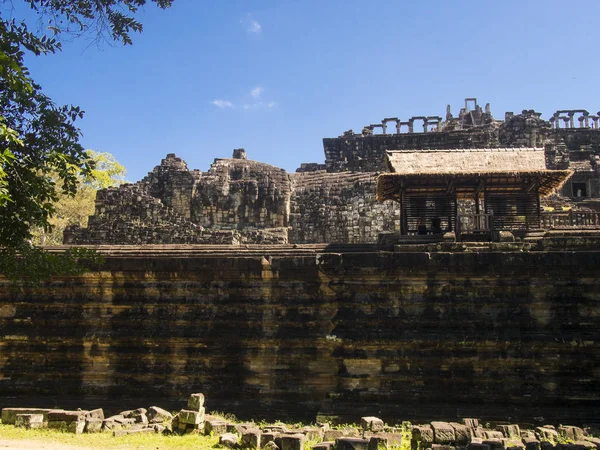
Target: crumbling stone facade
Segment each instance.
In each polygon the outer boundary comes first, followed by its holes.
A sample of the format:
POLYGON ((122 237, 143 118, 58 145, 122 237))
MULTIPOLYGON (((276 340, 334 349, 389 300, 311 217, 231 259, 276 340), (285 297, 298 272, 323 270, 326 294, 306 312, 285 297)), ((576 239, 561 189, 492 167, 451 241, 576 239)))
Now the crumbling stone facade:
POLYGON ((375 180, 379 173, 389 171, 384 159, 386 150, 417 150, 532 147, 545 149, 548 169, 574 169, 573 178, 544 204, 547 208, 600 210, 600 140, 599 117, 584 110, 560 110, 547 122, 538 111, 524 109, 521 114, 505 113, 504 120, 494 119, 489 103, 482 109, 474 98, 468 98, 456 118, 448 105, 445 120, 440 116, 416 116, 404 121, 397 118, 384 118, 381 123, 368 125, 358 134, 350 130, 338 137, 323 139, 325 163, 304 163, 293 175, 280 168, 247 159, 245 149, 236 149, 231 159, 216 159, 207 172, 188 170, 186 162, 170 153, 146 178, 135 184, 99 191, 95 211, 87 229, 68 228, 65 233, 65 244, 104 244, 201 243, 209 244, 274 243, 375 243, 380 232, 399 231, 399 206, 394 202, 377 203, 375 199, 375 180))

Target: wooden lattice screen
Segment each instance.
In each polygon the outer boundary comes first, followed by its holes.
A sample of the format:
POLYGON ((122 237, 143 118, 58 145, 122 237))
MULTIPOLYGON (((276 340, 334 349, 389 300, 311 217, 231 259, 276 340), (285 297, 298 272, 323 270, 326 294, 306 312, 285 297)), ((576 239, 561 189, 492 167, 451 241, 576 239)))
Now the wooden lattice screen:
POLYGON ((436 234, 454 230, 456 219, 456 200, 454 196, 418 194, 405 194, 403 201, 404 229, 406 234, 436 234))
POLYGON ((492 222, 494 230, 503 230, 534 229, 539 227, 540 222, 538 198, 536 193, 525 194, 521 193, 507 193, 503 194, 487 194, 485 198, 485 209, 487 214, 492 214, 492 222))

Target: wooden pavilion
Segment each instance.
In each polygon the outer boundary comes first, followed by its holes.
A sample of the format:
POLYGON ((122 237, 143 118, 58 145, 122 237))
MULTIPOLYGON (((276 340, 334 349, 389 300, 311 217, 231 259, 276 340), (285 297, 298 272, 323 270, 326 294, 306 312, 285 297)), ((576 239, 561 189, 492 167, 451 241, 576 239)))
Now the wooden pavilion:
POLYGON ((401 235, 442 234, 451 230, 459 234, 477 234, 490 235, 491 231, 507 230, 511 231, 537 229, 540 224, 540 197, 549 195, 558 188, 573 174, 570 170, 547 170, 544 149, 534 148, 496 148, 492 149, 420 150, 387 151, 386 157, 390 173, 380 174, 377 183, 377 200, 382 201, 390 199, 399 201, 401 210, 401 235))

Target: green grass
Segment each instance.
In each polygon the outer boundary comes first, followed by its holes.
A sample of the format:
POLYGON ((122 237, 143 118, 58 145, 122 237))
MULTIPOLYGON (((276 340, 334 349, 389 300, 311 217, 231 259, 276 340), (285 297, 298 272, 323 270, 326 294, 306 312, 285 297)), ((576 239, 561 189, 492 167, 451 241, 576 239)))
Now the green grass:
POLYGON ((86 434, 78 435, 45 429, 37 430, 27 430, 9 425, 0 425, 0 439, 42 441, 47 444, 52 443, 67 445, 78 448, 95 449, 152 450, 186 449, 203 450, 212 449, 218 442, 218 437, 204 436, 200 435, 168 436, 153 433, 129 435, 120 437, 113 437, 112 433, 106 432, 94 434, 86 434))

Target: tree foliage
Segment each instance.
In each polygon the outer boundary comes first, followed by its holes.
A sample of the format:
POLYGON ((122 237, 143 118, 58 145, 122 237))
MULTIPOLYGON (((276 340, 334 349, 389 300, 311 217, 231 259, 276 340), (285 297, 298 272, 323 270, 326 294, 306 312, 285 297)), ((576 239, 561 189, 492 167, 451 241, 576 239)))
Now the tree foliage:
POLYGON ((80 131, 74 123, 83 117, 83 109, 72 105, 56 105, 34 80, 24 63, 26 53, 38 56, 61 51, 61 39, 66 36, 77 37, 89 34, 97 41, 104 40, 132 44, 131 33, 142 31, 142 26, 134 16, 146 3, 168 8, 173 0, 0 0, 0 48, 0 249, 22 249, 30 240, 34 229, 51 230, 50 218, 56 211, 56 203, 62 195, 75 195, 82 179, 94 176, 94 162, 79 143, 80 131), (22 2, 38 15, 40 26, 33 32, 24 21, 7 16, 13 13, 10 7, 17 1, 22 2))
POLYGON ((126 169, 108 152, 98 153, 91 150, 86 150, 86 154, 92 162, 94 167, 88 175, 79 177, 76 194, 72 195, 66 195, 61 192, 60 186, 61 182, 57 180, 56 185, 58 193, 58 199, 54 206, 55 210, 53 216, 49 218, 50 229, 38 228, 33 231, 32 242, 36 245, 61 245, 63 241, 63 235, 65 228, 69 225, 78 225, 86 228, 89 216, 94 213, 96 192, 100 189, 119 185, 125 182, 126 169))

